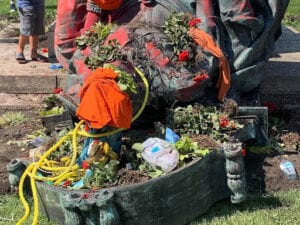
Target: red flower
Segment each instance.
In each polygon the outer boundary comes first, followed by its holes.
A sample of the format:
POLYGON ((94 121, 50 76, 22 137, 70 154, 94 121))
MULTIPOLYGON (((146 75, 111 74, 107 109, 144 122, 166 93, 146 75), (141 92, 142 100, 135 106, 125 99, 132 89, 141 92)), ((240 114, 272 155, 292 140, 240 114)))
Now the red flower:
POLYGON ((179 53, 178 57, 178 61, 187 61, 188 60, 189 52, 187 50, 183 50, 183 51, 179 53))
POLYGON ((89 168, 89 162, 87 161, 83 161, 82 164, 82 168, 85 170, 89 168))
POLYGON ((220 126, 224 128, 228 127, 228 126, 230 123, 231 122, 227 119, 221 119, 220 122, 220 126))
POLYGON ((61 88, 57 88, 53 90, 53 92, 54 94, 58 94, 64 90, 61 88))
POLYGON ((246 155, 246 149, 244 147, 241 152, 243 157, 247 156, 246 155))
POLYGON ((272 113, 276 111, 277 107, 275 103, 269 102, 264 102, 262 105, 268 108, 269 113, 272 113))
POLYGON ((48 52, 48 49, 47 48, 43 48, 42 47, 41 52, 46 53, 48 52))
POLYGON ((189 27, 193 27, 199 23, 201 23, 201 19, 200 18, 196 18, 189 21, 189 27))
POLYGON ((201 82, 200 81, 208 79, 210 77, 206 74, 200 74, 196 75, 193 79, 193 81, 197 82, 201 82))

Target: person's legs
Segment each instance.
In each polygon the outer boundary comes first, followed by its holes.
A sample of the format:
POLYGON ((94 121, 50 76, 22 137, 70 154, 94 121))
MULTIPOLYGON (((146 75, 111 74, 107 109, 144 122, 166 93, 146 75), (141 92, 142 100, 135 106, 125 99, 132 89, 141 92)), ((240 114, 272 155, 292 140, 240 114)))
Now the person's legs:
POLYGON ((15 12, 16 10, 15 0, 10 0, 10 12, 15 12))
POLYGON ((29 42, 30 48, 31 58, 36 58, 37 56, 37 52, 39 40, 39 35, 31 35, 29 38, 29 42))
POLYGON ((19 40, 16 50, 16 56, 19 55, 17 56, 23 55, 24 49, 26 44, 28 43, 30 34, 31 32, 31 21, 30 23, 31 17, 29 12, 28 14, 28 11, 21 8, 19 8, 20 27, 20 31, 19 40))
POLYGON ((38 54, 38 50, 39 36, 45 34, 44 16, 45 10, 44 12, 44 8, 39 8, 35 10, 34 10, 33 14, 32 25, 32 33, 29 39, 30 47, 31 59, 34 61, 40 61, 44 62, 48 61, 47 57, 46 57, 42 55, 38 54))
POLYGON ((20 35, 19 38, 19 40, 15 54, 15 57, 18 63, 23 64, 27 62, 24 55, 24 50, 25 46, 28 42, 29 37, 27 36, 20 35))
POLYGON ((25 46, 28 42, 29 41, 29 37, 28 36, 20 35, 19 36, 19 41, 17 46, 16 53, 23 53, 24 51, 25 46))

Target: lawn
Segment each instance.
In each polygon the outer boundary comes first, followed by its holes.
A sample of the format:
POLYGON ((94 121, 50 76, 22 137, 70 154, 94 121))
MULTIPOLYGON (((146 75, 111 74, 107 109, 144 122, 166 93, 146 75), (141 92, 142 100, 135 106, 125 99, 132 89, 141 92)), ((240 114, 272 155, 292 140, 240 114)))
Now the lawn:
POLYGON ((290 3, 286 12, 283 22, 284 25, 290 26, 294 27, 297 31, 300 31, 300 1, 298 0, 290 0, 290 3))
MULTIPOLYGON (((299 222, 300 214, 300 191, 292 190, 290 191, 277 193, 273 195, 259 195, 249 196, 247 200, 239 205, 230 204, 229 200, 225 200, 216 204, 204 215, 189 225, 242 225, 246 224, 251 225, 294 225, 299 222)), ((15 207, 21 204, 17 195, 13 195, 9 196, 7 195, 0 198, 0 225, 13 225, 20 219, 24 212, 23 207, 15 207)), ((40 216, 39 220, 39 224, 48 225, 55 225, 55 222, 49 222, 44 216, 40 216)), ((28 225, 30 224, 33 216, 31 212, 30 218, 23 224, 28 225)))
MULTIPOLYGON (((1 0, 0 3, 0 15, 5 15, 3 16, 8 15, 6 16, 16 15, 17 17, 17 12, 15 13, 10 13, 10 7, 9 9, 10 3, 9 5, 10 1, 8 0, 1 0)), ((46 12, 51 12, 55 10, 56 10, 57 0, 45 0, 46 10, 46 12)), ((16 1, 17 3, 17 0, 16 1)))

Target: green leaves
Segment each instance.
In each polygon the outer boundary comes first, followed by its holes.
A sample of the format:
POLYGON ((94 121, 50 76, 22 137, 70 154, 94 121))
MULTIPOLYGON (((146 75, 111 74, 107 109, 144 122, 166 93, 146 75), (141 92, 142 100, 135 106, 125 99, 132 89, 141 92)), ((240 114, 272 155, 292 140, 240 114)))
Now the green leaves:
POLYGON ((173 46, 173 51, 178 54, 183 50, 187 49, 189 47, 192 40, 188 34, 189 24, 190 17, 187 14, 172 12, 169 17, 165 22, 162 28, 164 32, 169 39, 173 46))
POLYGON ((119 161, 117 160, 110 160, 107 164, 97 163, 94 164, 91 169, 93 172, 92 176, 88 178, 84 178, 84 183, 86 187, 101 187, 106 183, 114 183, 118 178, 117 171, 119 163, 119 161))
POLYGON ((209 150, 205 148, 202 148, 198 146, 197 142, 193 142, 192 139, 187 136, 182 136, 182 137, 179 141, 175 143, 175 147, 176 149, 179 153, 179 159, 180 161, 184 161, 188 159, 191 160, 197 157, 203 157, 210 152, 209 151, 209 150))
POLYGON ((215 139, 217 141, 222 143, 229 140, 232 132, 243 127, 240 124, 234 121, 229 119, 226 113, 219 111, 215 106, 205 107, 202 105, 195 104, 194 106, 190 105, 186 107, 179 107, 170 110, 167 120, 168 120, 168 125, 176 132, 181 135, 197 134, 208 135, 215 139), (220 123, 223 119, 221 118, 228 119, 228 127, 221 127, 220 123))
POLYGON ((65 110, 63 107, 56 106, 48 110, 41 111, 40 110, 39 115, 43 116, 58 115, 62 114, 65 110))
POLYGON ((84 61, 87 66, 91 69, 95 69, 98 67, 102 67, 105 63, 112 62, 117 60, 121 60, 126 57, 120 53, 120 45, 116 39, 110 40, 105 44, 106 39, 113 29, 114 29, 115 25, 111 24, 103 24, 99 22, 92 27, 83 35, 75 39, 75 45, 77 48, 82 50, 89 47, 91 51, 91 53, 84 61))
POLYGON ((27 120, 25 115, 23 113, 19 112, 8 112, 4 114, 0 117, 0 128, 5 127, 3 126, 14 125, 20 124, 26 121, 27 120))
POLYGON ((133 78, 133 75, 129 74, 126 72, 111 64, 104 64, 103 67, 106 68, 112 68, 118 75, 118 79, 117 77, 118 83, 118 85, 121 90, 126 92, 129 93, 137 94, 137 87, 135 82, 133 78))

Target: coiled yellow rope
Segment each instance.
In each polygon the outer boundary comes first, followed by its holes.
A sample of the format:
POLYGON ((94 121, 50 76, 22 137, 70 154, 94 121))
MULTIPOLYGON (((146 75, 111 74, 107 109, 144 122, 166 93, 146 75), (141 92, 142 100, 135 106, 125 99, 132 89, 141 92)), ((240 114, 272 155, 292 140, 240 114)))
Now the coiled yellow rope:
MULTIPOLYGON (((75 162, 77 158, 77 135, 94 138, 98 138, 112 135, 125 129, 121 128, 104 133, 100 134, 91 134, 79 128, 85 123, 82 119, 75 127, 74 129, 64 136, 54 145, 41 156, 38 162, 34 162, 29 165, 21 176, 19 184, 19 197, 25 210, 25 212, 21 219, 18 221, 16 225, 21 225, 28 217, 30 213, 30 209, 29 205, 24 196, 23 188, 26 177, 29 176, 31 185, 32 192, 34 213, 33 218, 32 225, 37 225, 38 222, 39 212, 38 198, 36 185, 35 181, 52 181, 56 185, 60 183, 65 179, 74 174, 72 171, 76 167, 75 162), (52 168, 47 159, 61 144, 65 142, 68 138, 72 138, 72 142, 73 152, 71 161, 68 166, 64 167, 52 168), (51 171, 57 171, 61 173, 53 177, 42 177, 36 175, 38 168, 48 169, 51 171)), ((143 102, 140 108, 134 117, 133 116, 132 122, 136 120, 140 116, 144 109, 147 103, 149 95, 149 85, 147 80, 143 73, 136 67, 134 67, 135 71, 140 77, 144 83, 145 87, 145 94, 143 102)))

